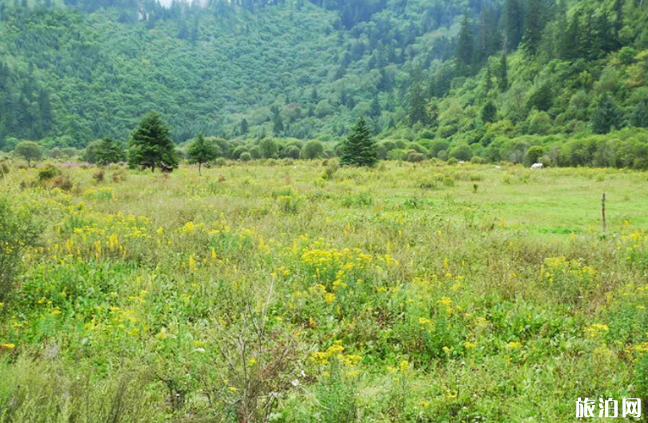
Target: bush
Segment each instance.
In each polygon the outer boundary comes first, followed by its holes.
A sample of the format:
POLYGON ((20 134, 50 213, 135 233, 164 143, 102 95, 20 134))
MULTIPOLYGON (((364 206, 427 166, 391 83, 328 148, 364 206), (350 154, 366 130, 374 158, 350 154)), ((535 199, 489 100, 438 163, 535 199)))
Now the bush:
POLYGON ((534 164, 539 162, 540 158, 545 154, 545 149, 541 146, 532 146, 526 152, 524 161, 525 165, 530 166, 534 164))
POLYGON ((59 169, 55 166, 51 164, 48 164, 42 168, 38 171, 38 175, 37 178, 40 182, 50 180, 57 176, 61 173, 59 169))
POLYGON ((439 152, 446 151, 449 147, 449 145, 447 141, 443 140, 434 140, 430 145, 428 153, 429 157, 438 157, 439 152))
POLYGON ((282 150, 281 155, 282 158, 298 159, 300 155, 301 151, 301 148, 295 145, 288 145, 282 150))
POLYGON ((316 159, 321 157, 323 153, 323 146, 321 142, 313 140, 305 144, 301 151, 301 158, 309 160, 316 159))
POLYGON ((483 158, 479 156, 474 156, 473 158, 472 156, 471 162, 475 164, 482 164, 486 163, 486 160, 483 158))
POLYGON ((389 151, 386 156, 387 161, 388 160, 403 160, 404 157, 406 153, 406 151, 402 149, 395 149, 390 151, 389 151))
POLYGON ((123 182, 127 180, 127 173, 124 169, 120 169, 122 170, 114 171, 112 175, 112 179, 114 183, 123 182))
POLYGON ((10 206, 10 202, 7 198, 1 197, 0 203, 0 302, 5 302, 9 297, 14 287, 15 276, 18 272, 23 252, 26 248, 33 246, 37 241, 40 230, 33 221, 30 215, 27 211, 17 211, 10 206))
POLYGON ((8 174, 10 170, 8 165, 5 163, 1 163, 0 166, 0 178, 1 178, 8 174))
POLYGON ((69 191, 73 188, 73 184, 69 176, 67 175, 58 175, 54 180, 52 184, 53 189, 54 188, 58 188, 64 191, 69 191))
POLYGON ((327 166, 324 175, 321 177, 326 180, 331 180, 336 172, 338 171, 339 167, 338 162, 334 162, 327 166))
POLYGON ((421 162, 425 160, 425 155, 414 150, 411 150, 407 152, 403 158, 403 160, 410 162, 421 162))
POLYGON ((462 144, 455 146, 450 150, 449 155, 450 158, 454 158, 460 161, 468 161, 472 158, 473 154, 472 149, 466 144, 462 144))
POLYGON ((245 152, 240 155, 240 160, 244 162, 248 162, 252 160, 252 156, 249 152, 245 152))
POLYGON ((100 168, 92 175, 92 178, 98 183, 103 182, 105 179, 105 173, 104 169, 100 168))

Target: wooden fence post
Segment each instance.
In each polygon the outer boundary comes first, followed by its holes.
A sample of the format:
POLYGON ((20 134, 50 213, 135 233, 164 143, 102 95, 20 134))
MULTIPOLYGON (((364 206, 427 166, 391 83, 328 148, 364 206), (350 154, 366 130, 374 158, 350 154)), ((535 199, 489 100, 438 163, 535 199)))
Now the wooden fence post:
POLYGON ((603 230, 605 233, 606 229, 606 195, 607 194, 603 193, 602 198, 602 224, 603 230))

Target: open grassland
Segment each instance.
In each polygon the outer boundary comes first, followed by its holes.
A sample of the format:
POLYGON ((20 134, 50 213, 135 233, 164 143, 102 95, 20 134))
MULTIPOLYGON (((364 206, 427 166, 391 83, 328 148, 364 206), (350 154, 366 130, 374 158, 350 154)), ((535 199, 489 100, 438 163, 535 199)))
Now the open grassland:
POLYGON ((247 164, 205 170, 200 178, 195 168, 185 167, 168 177, 111 167, 99 183, 94 169, 63 169, 73 186, 67 191, 51 187, 56 181, 35 182, 38 170, 13 170, 0 181, 0 191, 14 213, 30 216, 41 232, 38 245, 25 250, 14 290, 0 307, 0 422, 382 422, 574 422, 577 398, 648 397, 648 313, 648 177, 645 173, 615 170, 551 169, 536 171, 515 167, 382 164, 376 170, 340 169, 315 161, 269 165, 247 164), (601 231, 601 193, 607 192, 608 230, 601 231))

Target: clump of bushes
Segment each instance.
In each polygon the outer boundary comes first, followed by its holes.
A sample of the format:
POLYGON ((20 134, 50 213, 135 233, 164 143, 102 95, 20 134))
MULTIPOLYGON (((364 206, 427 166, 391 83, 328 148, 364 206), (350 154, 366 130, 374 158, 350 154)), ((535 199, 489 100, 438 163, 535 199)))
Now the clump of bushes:
POLYGON ((56 188, 60 189, 64 191, 70 191, 73 187, 74 185, 72 181, 68 175, 59 175, 53 180, 52 184, 52 188, 56 188))
POLYGON ((99 168, 92 176, 93 179, 98 183, 100 183, 104 181, 105 179, 105 172, 103 168, 99 168))
POLYGON ((52 164, 46 164, 43 168, 39 169, 37 177, 38 181, 42 182, 51 180, 62 173, 59 168, 52 164))
POLYGON ((213 165, 217 167, 223 167, 227 165, 227 161, 225 158, 221 157, 217 158, 213 161, 213 165))
POLYGON ((339 170, 339 166, 337 162, 333 162, 327 166, 323 175, 322 178, 326 180, 331 180, 336 172, 339 170))
POLYGON ((127 173, 124 168, 119 170, 112 173, 112 179, 114 183, 125 182, 127 179, 127 173))
POLYGON ((419 152, 415 150, 410 150, 404 155, 403 160, 415 163, 424 161, 427 158, 424 154, 419 152))

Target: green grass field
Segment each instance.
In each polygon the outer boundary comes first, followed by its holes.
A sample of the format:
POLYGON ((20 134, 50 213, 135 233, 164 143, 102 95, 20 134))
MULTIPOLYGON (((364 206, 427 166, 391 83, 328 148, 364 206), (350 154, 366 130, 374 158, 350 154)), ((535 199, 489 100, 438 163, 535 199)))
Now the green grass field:
MULTIPOLYGON (((131 171, 113 165, 98 183, 97 169, 64 169, 62 178, 37 182, 38 169, 12 169, 0 182, 0 196, 21 225, 38 227, 38 243, 20 252, 21 266, 0 308, 0 422, 502 422, 572 422, 578 398, 648 398, 648 313, 648 174, 640 172, 596 169, 548 169, 533 171, 520 167, 412 165, 386 162, 374 170, 338 168, 319 161, 276 162, 207 169, 200 178, 195 167, 184 167, 169 176, 131 171), (601 193, 607 193, 607 232, 601 229, 601 193)), ((19 246, 3 245, 6 257, 19 246)))

